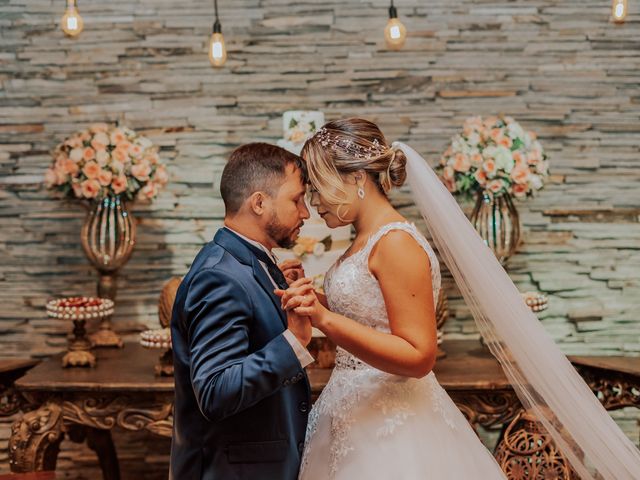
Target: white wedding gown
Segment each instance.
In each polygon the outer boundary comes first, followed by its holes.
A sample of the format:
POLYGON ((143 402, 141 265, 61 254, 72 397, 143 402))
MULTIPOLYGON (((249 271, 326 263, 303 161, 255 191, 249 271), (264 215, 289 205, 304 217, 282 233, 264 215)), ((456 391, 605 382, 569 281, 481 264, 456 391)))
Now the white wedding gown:
MULTIPOLYGON (((335 367, 328 383, 311 411, 299 480, 428 480, 505 479, 503 472, 449 396, 439 384, 433 372, 418 380, 385 373, 370 366, 338 347, 335 367)), ((440 281, 439 263, 428 242, 411 223, 393 223, 384 226, 371 237, 363 249, 339 263, 334 264, 326 275, 324 287, 330 310, 383 332, 390 332, 385 304, 378 282, 368 269, 368 259, 372 248, 382 236, 393 230, 402 230, 412 235, 428 254, 431 264, 434 302, 438 296, 440 281)))

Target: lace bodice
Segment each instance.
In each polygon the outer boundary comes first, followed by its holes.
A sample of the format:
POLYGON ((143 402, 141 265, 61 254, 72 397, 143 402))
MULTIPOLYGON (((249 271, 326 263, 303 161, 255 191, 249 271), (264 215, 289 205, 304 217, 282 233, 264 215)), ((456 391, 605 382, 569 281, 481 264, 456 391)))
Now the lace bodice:
MULTIPOLYGON (((340 262, 335 263, 326 274, 324 288, 330 310, 386 333, 390 332, 386 307, 381 289, 377 280, 370 271, 368 265, 369 257, 374 246, 383 236, 394 230, 401 230, 407 232, 416 240, 429 256, 434 299, 436 305, 440 287, 441 279, 438 259, 428 242, 412 223, 396 222, 385 225, 373 235, 369 239, 364 248, 340 262)), ((339 347, 336 356, 336 368, 362 368, 366 365, 339 347)))

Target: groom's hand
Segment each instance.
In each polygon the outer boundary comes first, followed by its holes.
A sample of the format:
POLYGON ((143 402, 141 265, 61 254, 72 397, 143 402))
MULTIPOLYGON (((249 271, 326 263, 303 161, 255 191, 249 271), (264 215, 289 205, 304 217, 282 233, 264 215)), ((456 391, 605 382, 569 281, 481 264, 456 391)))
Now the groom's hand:
POLYGON ((288 328, 296 337, 301 344, 305 347, 310 343, 312 336, 312 328, 310 318, 306 316, 302 316, 296 313, 292 310, 286 312, 287 314, 288 328))
POLYGON ((278 265, 278 266, 284 275, 288 285, 291 285, 297 280, 305 277, 305 273, 300 260, 296 259, 291 259, 287 260, 278 265))
MULTIPOLYGON (((307 346, 310 342, 312 334, 312 330, 311 319, 307 316, 297 314, 293 309, 286 310, 288 325, 288 329, 293 333, 303 346, 307 346)), ((301 278, 291 284, 288 290, 275 289, 274 293, 281 298, 281 302, 287 301, 290 295, 303 292, 313 288, 312 279, 301 278)))

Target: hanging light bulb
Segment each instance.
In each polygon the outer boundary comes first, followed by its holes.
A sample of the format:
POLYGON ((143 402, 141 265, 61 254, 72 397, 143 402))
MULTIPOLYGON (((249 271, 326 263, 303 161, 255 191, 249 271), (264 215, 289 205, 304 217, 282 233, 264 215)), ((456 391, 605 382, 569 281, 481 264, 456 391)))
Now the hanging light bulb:
POLYGON ((83 30, 84 22, 77 9, 76 0, 67 0, 67 4, 65 12, 61 19, 61 28, 65 34, 71 37, 77 37, 83 30))
POLYGON ((401 23, 397 17, 397 10, 393 4, 393 0, 391 0, 391 4, 389 8, 389 20, 384 31, 385 38, 388 48, 394 50, 398 50, 402 48, 406 39, 406 27, 401 23))
POLYGON ((622 23, 625 21, 627 14, 627 0, 613 0, 612 9, 612 18, 614 22, 618 23, 622 23))
POLYGON ((221 25, 218 16, 217 0, 214 0, 215 10, 215 21, 213 25, 213 32, 209 41, 209 59, 211 64, 215 67, 222 67, 226 61, 227 56, 224 38, 221 31, 221 25))

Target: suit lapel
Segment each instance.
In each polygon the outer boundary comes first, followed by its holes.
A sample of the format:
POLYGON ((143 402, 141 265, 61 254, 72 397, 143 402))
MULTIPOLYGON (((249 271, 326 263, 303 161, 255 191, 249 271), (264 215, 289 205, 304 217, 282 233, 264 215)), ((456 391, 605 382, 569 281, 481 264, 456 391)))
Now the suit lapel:
POLYGON ((274 287, 267 273, 255 256, 245 244, 243 240, 232 232, 225 228, 221 228, 214 237, 214 241, 221 246, 236 258, 239 262, 252 267, 253 275, 257 282, 270 298, 286 330, 287 324, 286 315, 282 309, 280 299, 273 291, 277 287, 274 287))

